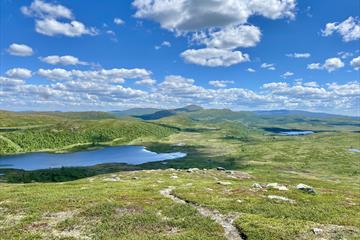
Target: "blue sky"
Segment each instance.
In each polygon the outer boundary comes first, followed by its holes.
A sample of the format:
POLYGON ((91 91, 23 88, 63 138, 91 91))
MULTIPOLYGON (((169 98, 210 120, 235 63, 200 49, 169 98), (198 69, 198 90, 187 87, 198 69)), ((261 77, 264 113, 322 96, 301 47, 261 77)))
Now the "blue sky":
POLYGON ((359 115, 359 70, 360 66, 359 49, 360 31, 359 14, 360 4, 358 0, 330 1, 295 0, 215 0, 203 1, 177 0, 168 1, 162 0, 106 1, 101 3, 97 1, 44 0, 22 1, 1 0, 0 50, 1 54, 0 77, 0 108, 11 110, 110 110, 134 107, 176 107, 188 104, 198 104, 208 107, 221 108, 225 107, 237 110, 272 109, 295 109, 359 115))

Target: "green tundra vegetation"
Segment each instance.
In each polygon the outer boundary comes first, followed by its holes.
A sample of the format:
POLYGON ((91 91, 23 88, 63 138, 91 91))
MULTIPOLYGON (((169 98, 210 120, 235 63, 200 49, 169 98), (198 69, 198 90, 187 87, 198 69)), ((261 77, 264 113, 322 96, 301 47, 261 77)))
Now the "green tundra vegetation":
POLYGON ((0 184, 0 239, 199 239, 313 239, 360 239, 360 154, 348 149, 360 149, 359 118, 328 115, 319 115, 301 112, 291 113, 275 112, 271 113, 233 112, 229 110, 211 110, 195 109, 190 111, 171 110, 173 114, 166 117, 144 121, 130 117, 97 119, 81 117, 66 117, 66 112, 61 115, 29 113, 1 113, 0 154, 22 153, 32 151, 70 151, 101 145, 140 144, 155 152, 181 151, 188 153, 185 158, 168 161, 146 163, 141 165, 109 164, 88 167, 30 171, 7 169, 0 170, 4 175, 0 184), (279 129, 314 130, 315 134, 300 136, 283 136, 273 133, 279 129), (231 219, 230 224, 237 230, 238 238, 228 238, 226 226, 213 217, 231 219), (316 192, 297 189, 299 184, 309 185, 316 192), (206 209, 214 215, 204 214, 200 209, 206 209), (26 184, 13 182, 31 182, 26 184))

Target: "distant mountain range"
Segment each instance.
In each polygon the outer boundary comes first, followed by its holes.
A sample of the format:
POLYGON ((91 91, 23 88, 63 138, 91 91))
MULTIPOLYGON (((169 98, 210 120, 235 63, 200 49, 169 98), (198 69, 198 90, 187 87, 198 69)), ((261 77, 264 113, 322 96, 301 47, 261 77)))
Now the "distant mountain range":
POLYGON ((269 110, 247 111, 233 111, 229 109, 204 109, 203 107, 196 105, 189 105, 181 108, 169 109, 145 108, 134 108, 126 110, 120 111, 112 111, 111 113, 119 117, 123 117, 128 116, 136 117, 145 120, 155 120, 175 115, 181 113, 185 113, 200 112, 197 114, 202 114, 206 115, 211 113, 222 114, 234 117, 234 115, 238 116, 240 114, 248 117, 253 115, 266 118, 269 117, 282 117, 291 116, 295 117, 297 116, 301 117, 316 118, 344 118, 359 119, 360 117, 355 117, 333 114, 295 110, 288 110, 284 109, 278 110, 269 110))

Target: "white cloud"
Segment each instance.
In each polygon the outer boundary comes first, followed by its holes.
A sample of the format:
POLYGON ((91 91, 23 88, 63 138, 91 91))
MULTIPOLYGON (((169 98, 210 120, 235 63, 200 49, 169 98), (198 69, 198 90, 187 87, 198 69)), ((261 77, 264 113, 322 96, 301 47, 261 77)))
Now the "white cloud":
POLYGON ((24 57, 27 56, 31 56, 33 53, 33 49, 30 47, 24 44, 22 44, 12 43, 7 50, 11 55, 24 57))
POLYGON ((320 63, 312 63, 307 66, 307 69, 314 70, 319 70, 324 69, 328 71, 328 72, 332 72, 340 68, 344 67, 344 63, 342 62, 340 58, 329 58, 327 59, 326 59, 324 64, 321 65, 320 63))
POLYGON ((311 81, 313 82, 305 82, 303 85, 307 87, 319 87, 319 84, 317 82, 311 81))
POLYGON ((247 71, 252 73, 256 72, 256 70, 252 68, 248 68, 247 71))
POLYGON ((135 84, 140 85, 147 85, 152 86, 156 84, 156 80, 150 79, 142 79, 144 80, 139 80, 135 82, 135 84))
POLYGON ((280 76, 283 78, 287 78, 292 76, 295 74, 292 72, 288 72, 290 71, 286 72, 280 76))
POLYGON ((156 45, 154 48, 157 50, 161 49, 163 47, 171 47, 171 43, 167 41, 163 41, 160 45, 156 45))
POLYGON ((343 41, 347 42, 356 40, 360 39, 360 22, 358 18, 355 18, 351 16, 348 18, 340 23, 335 22, 329 23, 326 24, 325 28, 322 32, 323 36, 329 36, 333 34, 335 32, 339 33, 342 37, 343 41))
POLYGON ((154 21, 160 23, 161 27, 173 31, 195 31, 207 28, 216 27, 221 27, 229 25, 246 23, 249 17, 253 15, 260 15, 272 19, 277 19, 286 17, 293 18, 296 2, 295 0, 260 0, 244 1, 224 0, 220 1, 216 0, 202 1, 201 2, 188 0, 168 1, 170 0, 135 0, 133 3, 137 10, 135 16, 139 18, 146 18, 154 21))
POLYGON ((125 23, 122 19, 118 18, 114 18, 114 20, 113 20, 116 25, 120 25, 119 26, 124 24, 125 23))
POLYGON ((352 59, 350 63, 351 66, 356 70, 360 70, 360 56, 357 57, 352 59))
POLYGON ((286 54, 287 57, 296 58, 307 58, 311 57, 311 54, 309 53, 289 53, 291 54, 286 54))
POLYGON ((307 65, 307 69, 313 70, 317 70, 322 69, 322 67, 320 63, 312 63, 307 65))
POLYGON ((35 28, 36 32, 49 36, 62 35, 70 37, 78 37, 84 35, 96 35, 97 33, 96 28, 89 28, 85 26, 82 22, 75 20, 72 11, 64 6, 60 5, 52 4, 39 0, 34 0, 29 7, 23 6, 21 9, 22 13, 35 18, 35 28))
POLYGON ((14 68, 7 70, 5 74, 9 77, 12 78, 16 78, 21 79, 30 78, 32 76, 32 72, 28 69, 24 68, 14 68))
POLYGON ((34 0, 29 7, 25 6, 21 7, 21 11, 24 15, 37 17, 42 18, 61 18, 72 19, 73 17, 71 10, 61 5, 57 5, 49 3, 45 3, 44 1, 38 0, 34 0))
POLYGON ((118 68, 108 69, 104 69, 93 71, 69 70, 58 68, 53 69, 39 69, 37 72, 38 75, 46 78, 53 81, 58 80, 68 80, 66 81, 75 80, 79 80, 96 81, 97 83, 100 81, 116 83, 123 83, 127 79, 149 79, 151 72, 145 69, 136 68, 132 69, 118 68))
POLYGON ((323 66, 328 72, 331 72, 343 67, 344 67, 344 63, 338 58, 329 58, 328 60, 327 58, 323 66))
POLYGON ((68 23, 61 22, 55 19, 41 19, 34 21, 37 23, 36 24, 35 28, 37 32, 48 36, 63 35, 70 37, 78 37, 84 35, 97 35, 97 31, 95 29, 91 28, 92 29, 87 28, 84 24, 78 21, 72 21, 68 23))
POLYGON ((233 84, 234 82, 235 81, 221 80, 212 80, 214 81, 209 81, 209 84, 215 87, 219 88, 223 88, 227 87, 228 84, 233 84))
POLYGON ((36 74, 42 77, 46 78, 50 80, 70 80, 71 78, 71 72, 68 71, 64 69, 57 68, 53 69, 39 69, 36 74))
POLYGON ((50 56, 44 57, 40 57, 40 60, 49 64, 55 65, 59 64, 62 65, 87 65, 88 63, 81 61, 76 57, 70 55, 60 56, 56 55, 52 55, 50 56))
POLYGON ((249 56, 239 51, 232 51, 223 49, 209 48, 202 49, 189 49, 181 53, 181 57, 183 57, 187 63, 197 64, 198 65, 212 67, 217 67, 224 66, 226 67, 243 62, 246 62, 250 60, 249 56))
POLYGON ((341 51, 342 52, 338 52, 337 55, 340 56, 341 59, 346 59, 353 56, 354 54, 353 53, 341 51))
MULTIPOLYGON (((24 81, 20 79, 16 79, 4 77, 0 76, 0 86, 3 88, 7 88, 11 86, 16 86, 25 84, 25 82, 24 81)), ((1 89, 0 87, 0 91, 1 93, 1 89)))
POLYGON ((235 49, 241 47, 252 47, 256 46, 259 41, 260 43, 261 33, 260 29, 255 26, 251 25, 237 25, 233 26, 228 26, 216 31, 212 30, 207 33, 203 32, 194 34, 193 37, 193 41, 199 42, 204 44, 208 47, 212 48, 231 49, 235 49))
MULTIPOLYGON (((321 87, 315 82, 297 82, 293 84, 284 82, 272 82, 264 84, 261 88, 256 90, 234 87, 207 88, 199 85, 195 79, 172 75, 168 76, 159 84, 154 84, 149 90, 145 91, 122 86, 121 83, 111 80, 115 73, 119 74, 118 70, 113 71, 104 69, 97 72, 87 71, 69 70, 69 81, 60 81, 54 80, 46 84, 27 83, 22 80, 4 77, 0 77, 0 107, 5 107, 29 109, 47 110, 62 109, 75 110, 94 109, 109 110, 118 108, 139 107, 176 107, 188 104, 198 104, 208 107, 243 109, 280 109, 280 108, 337 112, 353 114, 358 112, 358 104, 360 93, 359 82, 337 83, 328 83, 321 87)), ((122 71, 122 77, 146 76, 140 71, 122 71)), ((66 72, 58 71, 61 79, 66 72)), ((139 80, 151 79, 147 77, 139 80)))
POLYGON ((272 70, 276 70, 275 65, 273 64, 266 63, 262 63, 260 67, 265 69, 272 70))
MULTIPOLYGON (((244 61, 242 53, 238 51, 230 51, 238 48, 251 47, 255 46, 261 40, 261 32, 259 28, 248 24, 248 19, 252 16, 261 16, 271 19, 289 18, 291 19, 295 17, 295 12, 296 0, 243 0, 239 1, 233 0, 213 0, 203 1, 181 0, 134 0, 133 5, 136 9, 135 17, 152 20, 159 23, 161 27, 173 32, 178 36, 182 36, 191 35, 191 41, 200 44, 205 45, 205 48, 198 50, 190 49, 182 53, 182 57, 185 54, 187 62, 197 64, 204 66, 228 66, 239 63, 244 61), (226 58, 230 56, 237 59, 230 63, 226 62, 220 57, 211 58, 210 60, 204 59, 203 54, 208 54, 211 50, 211 55, 215 55, 215 49, 219 49, 216 55, 220 54, 226 58), (194 60, 195 53, 197 55, 194 60)), ((159 45, 154 48, 159 49, 159 45)), ((247 55, 246 60, 250 60, 247 55)))

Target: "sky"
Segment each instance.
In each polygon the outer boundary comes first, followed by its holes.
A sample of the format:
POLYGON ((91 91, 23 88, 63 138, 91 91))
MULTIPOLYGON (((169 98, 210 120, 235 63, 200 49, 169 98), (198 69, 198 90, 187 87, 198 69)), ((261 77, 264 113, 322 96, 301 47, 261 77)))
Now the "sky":
POLYGON ((330 0, 326 1, 300 0, 132 0, 81 1, 59 0, 0 0, 0 109, 16 111, 32 110, 59 111, 119 110, 137 107, 171 108, 194 104, 210 108, 229 108, 235 110, 256 110, 291 109, 324 112, 360 116, 360 2, 356 0, 330 0))

